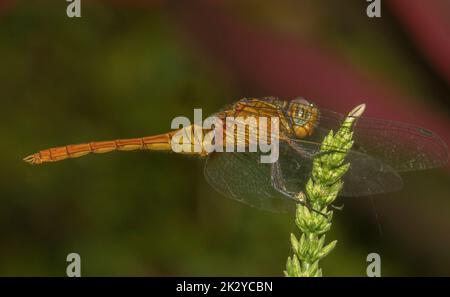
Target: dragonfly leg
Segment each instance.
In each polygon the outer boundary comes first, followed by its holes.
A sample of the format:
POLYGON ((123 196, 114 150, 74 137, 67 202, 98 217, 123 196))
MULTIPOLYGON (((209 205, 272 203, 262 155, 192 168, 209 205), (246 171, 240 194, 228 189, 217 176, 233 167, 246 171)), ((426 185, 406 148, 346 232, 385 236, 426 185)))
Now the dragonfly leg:
POLYGON ((307 198, 307 195, 302 191, 298 193, 291 192, 286 189, 285 183, 281 173, 281 170, 278 162, 272 164, 271 169, 271 174, 272 186, 278 191, 287 197, 294 200, 295 202, 300 204, 308 208, 312 212, 314 212, 328 218, 326 214, 313 208, 310 202, 307 198))
POLYGON ((333 149, 332 149, 325 151, 321 151, 313 153, 305 150, 299 145, 293 142, 294 141, 287 140, 287 142, 290 148, 291 148, 299 154, 303 156, 308 156, 306 157, 314 158, 319 157, 326 154, 336 153, 340 153, 344 154, 345 153, 339 150, 333 149))
POLYGON ((304 206, 308 208, 308 210, 323 216, 324 217, 328 219, 329 219, 329 216, 326 214, 318 210, 314 209, 309 201, 309 200, 306 199, 305 201, 299 201, 297 202, 304 206))
POLYGON ((305 156, 313 157, 314 155, 301 148, 301 147, 288 139, 287 141, 286 141, 289 146, 290 147, 300 155, 305 156))
POLYGON ((326 151, 321 151, 317 153, 313 156, 318 157, 319 157, 323 155, 335 153, 339 153, 346 154, 343 152, 335 149, 331 149, 326 151))
POLYGON ((286 187, 281 171, 280 166, 278 162, 276 162, 271 164, 271 179, 272 185, 277 191, 281 193, 287 197, 296 201, 296 202, 300 201, 297 198, 298 194, 287 190, 286 187))

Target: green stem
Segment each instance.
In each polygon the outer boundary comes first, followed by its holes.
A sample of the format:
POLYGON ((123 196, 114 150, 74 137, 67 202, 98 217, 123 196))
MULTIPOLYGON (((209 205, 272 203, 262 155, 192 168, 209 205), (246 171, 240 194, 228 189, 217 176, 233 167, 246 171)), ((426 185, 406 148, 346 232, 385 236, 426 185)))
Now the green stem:
POLYGON ((363 104, 356 107, 347 117, 336 134, 330 131, 321 144, 320 153, 314 158, 311 176, 306 185, 305 189, 305 193, 299 193, 298 199, 304 203, 297 203, 295 222, 301 233, 300 240, 293 234, 291 234, 291 242, 293 253, 292 257, 288 257, 286 265, 285 276, 307 277, 318 276, 322 276, 322 271, 319 267, 319 261, 327 255, 335 248, 337 241, 335 240, 325 245, 325 233, 331 230, 333 211, 328 208, 336 198, 343 185, 342 178, 349 168, 350 164, 344 162, 346 156, 353 144, 352 135, 353 137, 352 127, 356 120, 364 111, 366 105, 363 104))

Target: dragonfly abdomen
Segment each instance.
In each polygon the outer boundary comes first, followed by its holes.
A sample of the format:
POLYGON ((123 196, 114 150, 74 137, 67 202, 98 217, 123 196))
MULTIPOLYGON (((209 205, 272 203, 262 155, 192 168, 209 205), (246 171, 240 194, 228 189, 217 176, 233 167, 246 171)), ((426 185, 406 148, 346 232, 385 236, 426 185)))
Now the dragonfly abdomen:
POLYGON ((114 151, 125 151, 144 150, 167 151, 171 149, 170 141, 172 136, 168 133, 158 135, 139 138, 125 139, 121 139, 109 141, 92 142, 81 144, 74 144, 46 149, 26 157, 22 160, 31 164, 39 164, 59 161, 71 158, 77 158, 92 153, 106 153, 114 151))

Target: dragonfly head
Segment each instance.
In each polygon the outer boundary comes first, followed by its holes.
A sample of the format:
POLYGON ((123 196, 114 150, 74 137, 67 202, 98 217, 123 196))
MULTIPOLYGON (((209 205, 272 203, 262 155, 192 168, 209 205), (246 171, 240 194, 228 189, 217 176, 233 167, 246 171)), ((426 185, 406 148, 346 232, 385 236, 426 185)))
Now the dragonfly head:
POLYGON ((303 138, 312 135, 315 126, 318 120, 319 111, 317 107, 312 103, 308 101, 303 98, 297 98, 290 101, 288 108, 288 113, 291 118, 294 132, 298 138, 303 138))

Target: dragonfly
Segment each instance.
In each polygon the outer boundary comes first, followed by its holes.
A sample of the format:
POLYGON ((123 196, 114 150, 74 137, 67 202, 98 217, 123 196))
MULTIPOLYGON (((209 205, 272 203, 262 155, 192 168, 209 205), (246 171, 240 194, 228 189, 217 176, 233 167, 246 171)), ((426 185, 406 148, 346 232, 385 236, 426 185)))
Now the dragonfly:
MULTIPOLYGON (((276 212, 284 212, 293 210, 298 202, 298 193, 302 193, 309 178, 314 158, 321 153, 321 142, 331 130, 337 132, 346 116, 334 111, 319 107, 303 98, 296 98, 292 100, 282 100, 274 97, 245 98, 225 107, 213 115, 222 120, 230 117, 243 119, 268 117, 279 119, 279 131, 277 135, 279 146, 279 156, 277 161, 272 163, 262 163, 260 159, 262 152, 236 151, 230 152, 206 151, 202 149, 198 151, 180 152, 205 158, 204 173, 206 181, 222 195, 260 209, 276 212)), ((365 196, 396 191, 402 188, 403 182, 399 173, 409 171, 429 169, 443 166, 448 161, 448 152, 446 144, 434 133, 420 126, 393 121, 359 116, 353 128, 354 146, 346 154, 346 160, 351 166, 343 178, 343 187, 339 196, 365 196)), ((172 151, 172 140, 180 129, 161 134, 137 138, 99 141, 55 147, 37 152, 24 158, 25 163, 40 164, 84 156, 90 153, 105 153, 113 151, 130 151, 139 150, 162 151, 172 151)), ((222 131, 225 139, 238 137, 236 130, 229 132, 229 126, 224 126, 222 131)), ((249 129, 243 131, 244 146, 250 144, 249 129)), ((201 127, 202 136, 209 132, 201 127)), ((330 152, 336 150, 329 148, 330 152)))

